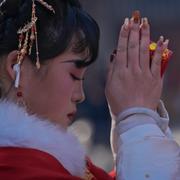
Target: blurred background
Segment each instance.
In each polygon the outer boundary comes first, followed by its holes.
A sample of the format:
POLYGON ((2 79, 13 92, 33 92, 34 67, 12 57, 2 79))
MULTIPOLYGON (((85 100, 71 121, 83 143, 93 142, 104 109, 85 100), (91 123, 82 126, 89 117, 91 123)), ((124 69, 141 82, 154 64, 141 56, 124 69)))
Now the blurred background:
POLYGON ((104 94, 105 81, 107 65, 109 60, 109 57, 113 49, 116 48, 117 40, 120 27, 123 23, 125 17, 130 17, 133 10, 140 10, 143 17, 148 17, 151 25, 151 39, 156 42, 161 34, 166 38, 170 39, 170 48, 174 53, 172 58, 169 63, 168 69, 165 76, 164 87, 162 98, 168 110, 171 119, 170 126, 176 140, 180 145, 180 1, 178 0, 100 0, 93 1, 91 0, 81 0, 83 6, 97 21, 101 30, 101 35, 99 56, 97 62, 91 66, 86 76, 85 85, 86 101, 79 106, 79 112, 77 116, 77 121, 73 124, 71 128, 78 136, 80 140, 86 147, 89 155, 93 162, 107 171, 110 171, 113 167, 113 163, 109 140, 110 132, 110 127, 111 121, 107 105, 104 94))

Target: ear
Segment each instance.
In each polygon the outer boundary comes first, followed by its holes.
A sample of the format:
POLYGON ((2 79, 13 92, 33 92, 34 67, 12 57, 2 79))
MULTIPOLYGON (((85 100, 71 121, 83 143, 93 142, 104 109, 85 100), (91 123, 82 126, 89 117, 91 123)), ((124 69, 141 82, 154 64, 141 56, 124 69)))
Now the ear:
POLYGON ((13 71, 13 67, 17 62, 17 58, 18 52, 19 51, 16 50, 12 51, 8 54, 5 64, 6 71, 11 80, 15 80, 15 76, 16 74, 14 70, 13 71))

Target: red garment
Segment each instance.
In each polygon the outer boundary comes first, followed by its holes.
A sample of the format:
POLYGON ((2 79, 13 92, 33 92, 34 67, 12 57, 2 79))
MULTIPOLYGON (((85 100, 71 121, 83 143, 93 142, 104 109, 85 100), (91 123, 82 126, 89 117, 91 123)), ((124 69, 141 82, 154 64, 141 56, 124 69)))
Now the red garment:
MULTIPOLYGON (((64 168, 62 164, 59 163, 54 157, 49 154, 48 153, 33 149, 24 148, 2 147, 0 149, 0 179, 3 180, 82 180, 81 178, 73 176, 64 168)), ((101 169, 95 166, 89 161, 88 160, 87 165, 88 169, 94 177, 89 179, 90 180, 112 180, 116 178, 114 178, 101 169)))

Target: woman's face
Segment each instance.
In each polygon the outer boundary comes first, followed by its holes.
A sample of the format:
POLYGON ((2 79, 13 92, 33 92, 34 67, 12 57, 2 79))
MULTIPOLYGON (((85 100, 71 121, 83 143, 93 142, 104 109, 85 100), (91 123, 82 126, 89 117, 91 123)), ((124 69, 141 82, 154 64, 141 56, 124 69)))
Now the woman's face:
POLYGON ((52 60, 49 61, 47 65, 42 65, 39 72, 30 62, 25 60, 22 67, 22 87, 23 97, 27 105, 28 110, 30 113, 34 113, 41 117, 46 118, 53 122, 57 123, 65 129, 70 125, 72 121, 77 110, 77 103, 82 102, 85 98, 83 87, 83 80, 86 68, 78 68, 76 65, 76 61, 83 61, 85 57, 82 53, 78 55, 73 53, 70 51, 58 56, 52 60))

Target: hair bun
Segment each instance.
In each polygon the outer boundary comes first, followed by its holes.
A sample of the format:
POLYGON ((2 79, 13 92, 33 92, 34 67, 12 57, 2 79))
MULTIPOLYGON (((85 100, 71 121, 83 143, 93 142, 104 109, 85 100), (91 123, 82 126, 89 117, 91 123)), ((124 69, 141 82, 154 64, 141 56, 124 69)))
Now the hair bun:
POLYGON ((19 9, 19 6, 21 2, 21 0, 0 0, 0 9, 1 15, 4 15, 6 17, 10 17, 14 16, 18 13, 19 9))

